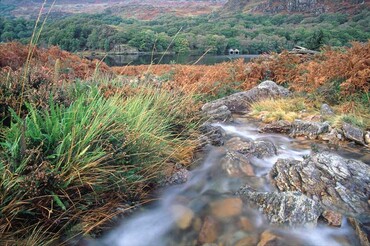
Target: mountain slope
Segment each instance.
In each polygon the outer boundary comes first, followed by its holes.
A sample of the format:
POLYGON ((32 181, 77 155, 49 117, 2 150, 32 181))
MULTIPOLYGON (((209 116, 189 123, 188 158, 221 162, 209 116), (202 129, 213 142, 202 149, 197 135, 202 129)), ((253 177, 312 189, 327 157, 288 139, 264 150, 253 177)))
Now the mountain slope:
POLYGON ((361 0, 230 0, 225 4, 224 11, 227 12, 236 12, 240 11, 247 12, 254 12, 275 14, 278 13, 299 13, 314 14, 316 15, 324 13, 335 13, 339 12, 344 13, 351 13, 359 9, 366 8, 370 7, 369 1, 361 0))
MULTIPOLYGON (((152 19, 159 15, 168 13, 180 16, 194 16, 202 14, 207 14, 220 9, 227 0, 57 0, 51 12, 54 15, 64 15, 80 13, 100 13, 107 10, 119 16, 126 17, 132 17, 140 19, 152 19)), ((29 1, 23 0, 19 1, 13 0, 4 0, 0 2, 0 11, 1 15, 12 15, 18 17, 35 17, 38 13, 44 0, 35 0, 29 1)), ((48 11, 49 7, 53 1, 49 0, 48 4, 45 8, 45 12, 48 11)))

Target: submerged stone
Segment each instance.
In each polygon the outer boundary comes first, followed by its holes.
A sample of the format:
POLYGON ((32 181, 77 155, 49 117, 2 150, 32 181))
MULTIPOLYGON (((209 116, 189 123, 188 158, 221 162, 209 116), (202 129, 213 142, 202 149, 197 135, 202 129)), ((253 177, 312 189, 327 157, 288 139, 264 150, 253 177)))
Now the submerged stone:
POLYGON ((217 221, 213 218, 209 216, 207 216, 204 221, 200 232, 199 235, 198 239, 200 243, 212 243, 216 241, 218 237, 219 231, 219 226, 217 221))
POLYGON ((190 209, 182 205, 173 205, 170 209, 175 219, 176 224, 179 228, 184 230, 185 229, 189 228, 194 217, 194 212, 190 209))
POLYGON ((284 242, 282 238, 278 236, 267 230, 263 232, 260 237, 260 241, 258 242, 257 246, 286 246, 286 242, 284 242))
POLYGON ((236 197, 234 198, 228 198, 220 200, 215 201, 210 204, 211 210, 212 215, 217 218, 219 219, 223 219, 233 217, 241 214, 242 210, 242 202, 240 198, 236 197))
POLYGON ((250 162, 246 157, 241 154, 237 152, 233 152, 227 151, 227 154, 222 158, 221 162, 221 166, 224 171, 229 175, 233 177, 250 176, 254 176, 255 174, 252 166, 250 162))

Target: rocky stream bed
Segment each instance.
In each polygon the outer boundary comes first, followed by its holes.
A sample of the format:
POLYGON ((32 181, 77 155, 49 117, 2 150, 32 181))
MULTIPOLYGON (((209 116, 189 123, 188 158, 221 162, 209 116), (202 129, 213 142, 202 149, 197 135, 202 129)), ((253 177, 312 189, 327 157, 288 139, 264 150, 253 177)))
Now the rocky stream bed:
MULTIPOLYGON (((180 168, 168 182, 173 184, 163 190, 160 200, 149 208, 135 214, 127 221, 100 240, 89 244, 94 245, 133 245, 202 245, 243 246, 256 245, 260 246, 285 245, 369 245, 370 211, 370 151, 366 137, 368 133, 362 132, 352 126, 344 125, 342 129, 332 129, 327 122, 316 122, 296 121, 292 123, 284 122, 276 122, 267 125, 245 116, 248 111, 248 103, 268 97, 283 97, 290 96, 290 92, 270 81, 266 81, 250 91, 238 93, 204 105, 203 111, 210 119, 201 127, 203 156, 201 163, 191 171, 180 168), (353 142, 331 148, 327 143, 333 143, 345 139, 353 142)), ((329 112, 324 104, 322 114, 329 112)))

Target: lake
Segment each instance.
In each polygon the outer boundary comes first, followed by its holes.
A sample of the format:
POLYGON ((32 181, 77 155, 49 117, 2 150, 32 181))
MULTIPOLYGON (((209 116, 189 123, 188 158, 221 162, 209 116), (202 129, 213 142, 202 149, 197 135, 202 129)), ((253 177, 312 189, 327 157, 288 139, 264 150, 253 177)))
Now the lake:
MULTIPOLYGON (((152 64, 187 64, 191 65, 197 62, 196 64, 207 65, 212 65, 214 64, 232 60, 242 58, 247 61, 259 56, 257 55, 206 55, 202 57, 201 55, 177 54, 168 54, 164 55, 160 54, 154 54, 153 56, 149 54, 132 54, 128 55, 108 55, 104 60, 105 63, 110 66, 140 65, 152 64)), ((94 58, 98 59, 102 59, 102 56, 93 56, 87 58, 91 59, 94 58)))

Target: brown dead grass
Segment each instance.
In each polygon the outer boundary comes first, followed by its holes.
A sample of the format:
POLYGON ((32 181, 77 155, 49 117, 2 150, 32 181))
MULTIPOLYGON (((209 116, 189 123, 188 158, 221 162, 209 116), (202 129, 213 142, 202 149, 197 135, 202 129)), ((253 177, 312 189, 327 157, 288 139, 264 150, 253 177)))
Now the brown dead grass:
POLYGON ((170 72, 173 73, 172 80, 166 85, 171 89, 178 87, 185 89, 187 91, 194 91, 207 94, 214 94, 221 87, 230 86, 234 89, 239 89, 244 90, 249 89, 264 79, 270 79, 279 84, 286 84, 290 89, 300 92, 312 92, 334 80, 339 79, 343 81, 340 85, 340 90, 343 95, 350 95, 353 93, 369 93, 370 87, 370 41, 365 44, 354 42, 351 48, 346 48, 342 50, 335 50, 327 48, 320 54, 313 56, 290 54, 287 52, 262 56, 249 63, 239 60, 209 66, 203 65, 150 65, 118 67, 113 68, 113 71, 120 75, 135 76, 141 76, 146 73, 150 73, 159 76, 163 75, 170 72))
MULTIPOLYGON (((91 61, 87 59, 83 59, 78 56, 62 50, 57 47, 52 47, 48 49, 35 48, 34 56, 32 57, 30 62, 31 70, 40 69, 44 70, 44 74, 54 74, 55 66, 56 61, 59 59, 60 63, 60 80, 71 80, 76 78, 85 79, 93 76, 98 66, 99 71, 106 73, 110 72, 110 68, 104 63, 97 60, 91 61)), ((15 42, 10 43, 0 44, 0 68, 15 71, 22 69, 26 61, 29 47, 15 42)))

